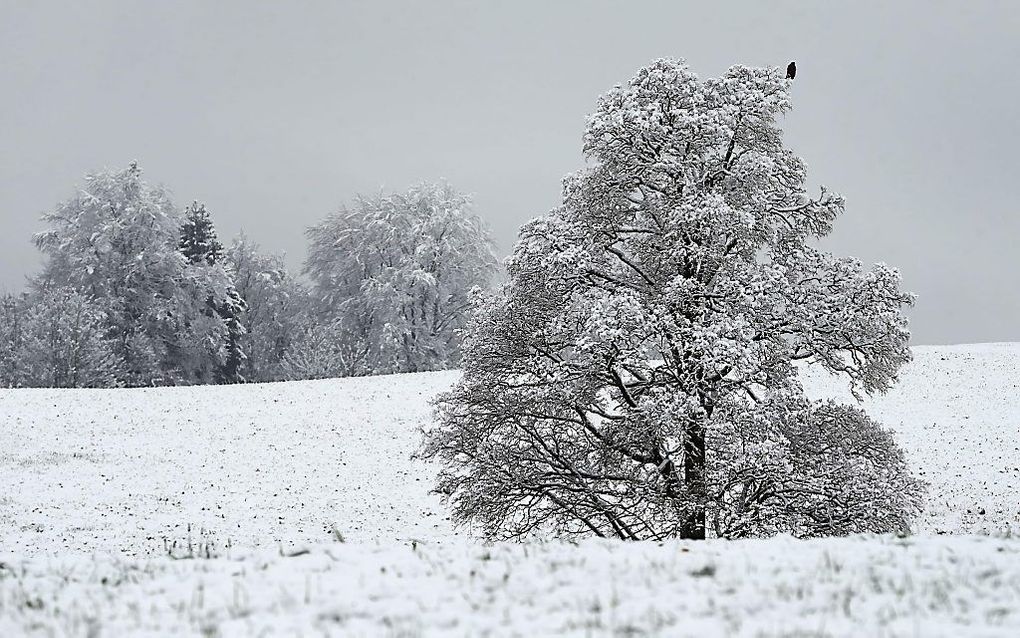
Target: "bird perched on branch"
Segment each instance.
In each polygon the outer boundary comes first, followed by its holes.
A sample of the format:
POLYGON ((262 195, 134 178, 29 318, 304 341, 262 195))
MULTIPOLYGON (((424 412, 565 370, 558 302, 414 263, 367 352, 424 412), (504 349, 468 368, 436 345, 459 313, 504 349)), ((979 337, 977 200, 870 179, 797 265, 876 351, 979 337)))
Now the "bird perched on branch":
POLYGON ((795 61, 792 61, 788 64, 786 74, 786 78, 791 80, 795 78, 796 74, 796 65, 795 61))

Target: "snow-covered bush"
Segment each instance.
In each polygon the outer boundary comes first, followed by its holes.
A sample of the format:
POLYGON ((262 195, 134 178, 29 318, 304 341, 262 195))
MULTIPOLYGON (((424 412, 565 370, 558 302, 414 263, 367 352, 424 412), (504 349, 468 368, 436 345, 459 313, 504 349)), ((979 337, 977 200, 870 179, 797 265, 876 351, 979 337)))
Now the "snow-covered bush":
POLYGON ((316 323, 314 318, 306 318, 306 321, 292 338, 289 348, 282 362, 283 377, 290 380, 336 378, 372 374, 373 370, 369 366, 370 347, 356 335, 352 335, 345 322, 316 323))
POLYGON ((796 361, 811 362, 847 379, 855 392, 884 392, 910 356, 904 307, 912 302, 894 268, 832 257, 812 245, 844 210, 843 198, 823 188, 816 198, 806 194, 804 163, 783 145, 777 117, 790 109, 789 84, 780 70, 734 66, 718 79, 699 80, 681 61, 658 60, 601 98, 583 136, 587 167, 564 180, 562 206, 525 226, 508 265, 508 279, 495 294, 479 297, 463 345, 463 378, 439 402, 439 424, 425 434, 424 453, 443 462, 438 488, 451 502, 456 521, 478 523, 490 537, 514 538, 533 533, 612 536, 627 539, 704 538, 708 532, 730 537, 788 532, 801 536, 903 531, 918 508, 921 485, 911 478, 891 437, 859 411, 830 404, 809 404, 799 382, 796 361))
POLYGON ((106 315, 100 306, 87 296, 67 287, 37 292, 27 298, 19 344, 14 354, 20 368, 12 384, 24 387, 115 387, 121 384, 124 371, 121 361, 114 351, 115 345, 107 333, 106 315))
POLYGON ((305 269, 313 281, 315 301, 321 305, 320 323, 338 335, 351 340, 343 349, 355 352, 366 351, 365 368, 370 373, 408 372, 441 369, 458 365, 461 328, 464 324, 470 289, 489 285, 497 266, 492 242, 480 219, 471 212, 469 199, 446 184, 421 184, 399 194, 362 197, 307 231, 310 243, 305 269))

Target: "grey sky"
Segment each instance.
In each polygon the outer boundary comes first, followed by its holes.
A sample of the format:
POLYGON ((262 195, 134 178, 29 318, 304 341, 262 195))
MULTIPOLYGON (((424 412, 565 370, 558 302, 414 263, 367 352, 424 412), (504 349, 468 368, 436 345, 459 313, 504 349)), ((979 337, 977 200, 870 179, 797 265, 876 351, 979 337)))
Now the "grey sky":
POLYGON ((812 184, 824 183, 846 196, 849 210, 826 245, 835 252, 896 265, 919 300, 911 321, 915 343, 1019 341, 1020 211, 1015 204, 1020 142, 1020 2, 775 3, 579 2, 159 2, 0 2, 0 289, 17 290, 40 263, 29 239, 41 213, 68 197, 87 171, 139 161, 148 179, 170 185, 179 204, 205 200, 225 239, 243 229, 267 249, 286 252, 296 268, 304 256, 303 230, 358 192, 403 188, 415 181, 443 177, 475 196, 476 206, 508 253, 519 224, 556 206, 561 175, 579 168, 583 121, 598 95, 655 57, 684 57, 701 76, 719 75, 729 64, 782 65, 798 60, 794 110, 785 120, 788 143, 808 162, 812 184))

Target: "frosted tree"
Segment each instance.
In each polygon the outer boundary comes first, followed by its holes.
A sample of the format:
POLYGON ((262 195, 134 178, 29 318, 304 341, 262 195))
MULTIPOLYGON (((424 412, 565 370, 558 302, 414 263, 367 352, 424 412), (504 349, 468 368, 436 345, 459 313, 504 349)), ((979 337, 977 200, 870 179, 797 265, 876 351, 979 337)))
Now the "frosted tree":
MULTIPOLYGON (((226 282, 225 295, 218 299, 215 289, 210 290, 206 302, 205 317, 215 317, 222 321, 225 332, 222 342, 212 341, 206 343, 207 356, 194 357, 198 362, 198 380, 203 382, 234 383, 241 381, 241 367, 246 357, 241 342, 245 331, 242 322, 242 315, 244 311, 244 300, 232 283, 226 282), (211 367, 202 365, 203 361, 211 362, 211 367)), ((179 248, 191 268, 209 270, 208 277, 211 281, 221 280, 224 270, 220 263, 224 255, 223 246, 219 241, 211 218, 204 204, 195 202, 184 211, 179 248)))
POLYGON ((846 378, 856 394, 886 391, 910 356, 904 307, 912 302, 894 269, 831 256, 812 246, 844 210, 843 198, 825 189, 813 197, 805 189, 805 163, 783 145, 777 118, 790 109, 790 83, 779 69, 733 66, 719 79, 701 80, 680 61, 658 60, 601 98, 584 134, 585 169, 565 179, 561 206, 524 226, 508 266, 508 279, 495 294, 479 296, 463 345, 463 378, 439 402, 439 423, 426 432, 424 453, 443 462, 438 488, 451 503, 456 521, 477 523, 492 538, 514 538, 536 533, 641 539, 735 537, 785 532, 799 536, 904 531, 920 507, 921 484, 911 477, 891 436, 856 408, 806 400, 795 363, 805 361, 846 378))
POLYGON ((25 374, 21 357, 23 349, 25 326, 25 317, 27 306, 27 295, 17 295, 5 294, 0 300, 0 386, 9 388, 23 385, 25 374))
POLYGON ((301 333, 302 319, 308 305, 307 290, 288 272, 282 255, 266 255, 261 252, 258 245, 243 235, 233 241, 225 253, 225 262, 233 277, 235 289, 244 303, 244 310, 240 315, 243 331, 240 347, 246 355, 241 367, 241 375, 248 381, 277 381, 286 377, 282 364, 293 340, 301 333))
POLYGON ((221 361, 216 373, 216 383, 236 383, 246 380, 242 373, 242 368, 248 356, 243 349, 243 340, 245 333, 245 329, 242 318, 245 308, 243 299, 235 288, 232 286, 228 288, 226 298, 216 309, 226 328, 226 333, 220 356, 221 361))
POLYGON ((184 212, 184 218, 181 228, 180 250, 192 265, 214 265, 223 257, 223 246, 219 241, 211 218, 204 204, 193 202, 184 212))
POLYGON ((178 250, 183 219, 164 188, 146 183, 135 163, 125 170, 90 174, 75 195, 42 218, 49 227, 35 236, 35 241, 46 257, 44 269, 36 284, 38 288, 69 287, 94 300, 105 311, 116 356, 125 363, 127 385, 199 382, 215 364, 207 359, 211 346, 224 343, 227 329, 220 317, 208 317, 204 311, 210 295, 219 303, 225 301, 230 282, 222 266, 195 266, 178 250))
POLYGON ((362 198, 308 230, 310 245, 305 269, 313 281, 315 301, 322 306, 321 323, 351 342, 343 348, 350 351, 367 350, 366 369, 372 373, 407 372, 440 369, 458 365, 461 329, 464 325, 470 289, 489 284, 497 268, 493 244, 480 219, 471 212, 469 199, 446 184, 421 184, 399 194, 362 198))
POLYGON ((87 387, 115 387, 122 384, 123 371, 122 362, 114 352, 115 343, 109 336, 105 312, 90 298, 72 289, 60 288, 40 292, 32 296, 24 320, 23 336, 17 354, 21 368, 20 385, 28 387, 51 387, 64 388, 87 387))

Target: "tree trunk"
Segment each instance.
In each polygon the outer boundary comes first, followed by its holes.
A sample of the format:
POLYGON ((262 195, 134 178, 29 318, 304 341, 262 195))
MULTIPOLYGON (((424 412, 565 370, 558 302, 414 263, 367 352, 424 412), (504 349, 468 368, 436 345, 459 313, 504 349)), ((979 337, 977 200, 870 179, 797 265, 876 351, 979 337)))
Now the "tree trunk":
POLYGON ((704 540, 706 536, 705 504, 707 491, 706 487, 705 464, 705 420, 692 420, 688 425, 684 445, 684 478, 687 489, 693 501, 694 507, 686 522, 681 529, 680 537, 684 539, 699 540, 704 540))

